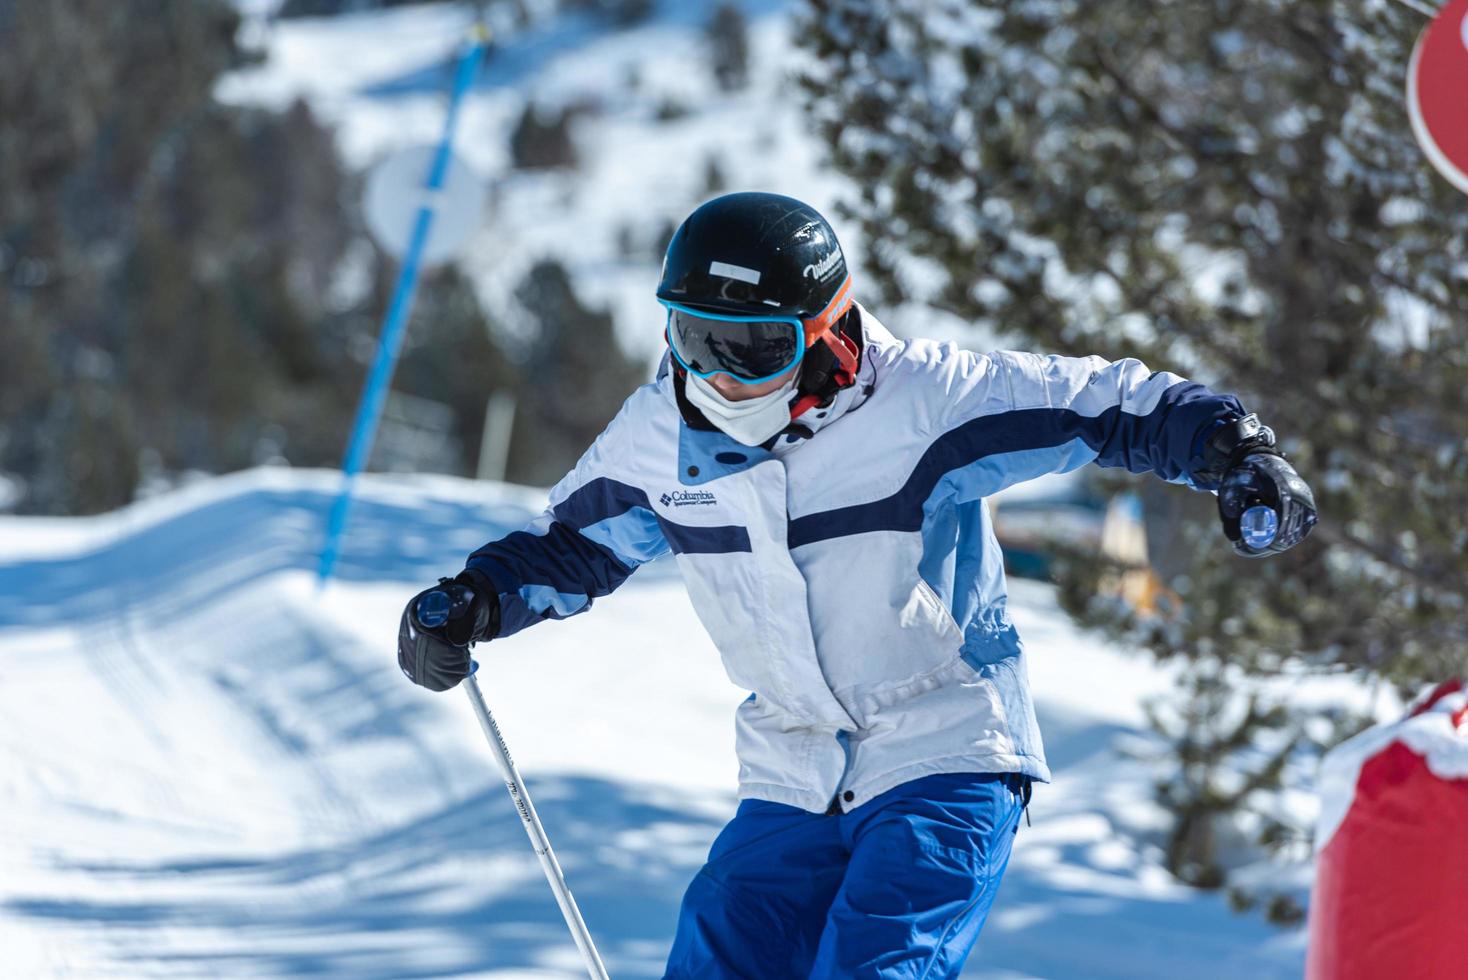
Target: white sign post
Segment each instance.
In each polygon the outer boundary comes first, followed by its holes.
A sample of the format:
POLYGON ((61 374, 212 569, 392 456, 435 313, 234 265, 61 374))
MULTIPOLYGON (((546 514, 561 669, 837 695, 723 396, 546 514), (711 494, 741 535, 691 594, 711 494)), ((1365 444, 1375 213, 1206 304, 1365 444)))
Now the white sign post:
POLYGON ((368 229, 379 246, 397 259, 403 259, 408 253, 419 208, 426 205, 434 212, 434 217, 419 260, 423 266, 439 265, 455 257, 481 225, 486 199, 484 184, 459 157, 450 153, 441 188, 432 191, 424 186, 424 175, 429 172, 439 148, 425 145, 400 150, 376 164, 367 178, 364 199, 364 215, 368 229))

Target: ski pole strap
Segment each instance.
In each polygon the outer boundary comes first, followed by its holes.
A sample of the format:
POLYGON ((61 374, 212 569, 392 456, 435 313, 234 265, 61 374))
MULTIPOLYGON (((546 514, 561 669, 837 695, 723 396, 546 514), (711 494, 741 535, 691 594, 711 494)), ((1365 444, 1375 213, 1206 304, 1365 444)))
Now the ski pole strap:
POLYGON ((1261 422, 1256 414, 1251 413, 1240 418, 1217 422, 1206 433, 1202 450, 1203 466, 1192 474, 1195 481, 1206 488, 1217 488, 1225 474, 1243 457, 1254 452, 1282 455, 1275 447, 1276 439, 1273 430, 1261 422))

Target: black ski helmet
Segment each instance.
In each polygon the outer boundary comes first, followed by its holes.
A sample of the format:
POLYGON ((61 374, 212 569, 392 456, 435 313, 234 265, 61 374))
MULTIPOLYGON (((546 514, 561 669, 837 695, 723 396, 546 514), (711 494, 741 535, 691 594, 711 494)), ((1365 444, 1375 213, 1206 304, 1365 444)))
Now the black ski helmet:
MULTIPOLYGON (((836 392, 853 384, 860 366, 863 330, 851 298, 851 278, 835 233, 820 212, 799 200, 771 193, 741 191, 716 198, 697 208, 674 233, 666 253, 656 297, 662 301, 727 315, 778 315, 798 318, 803 322, 805 350, 797 385, 798 398, 791 407, 792 420, 818 405, 827 404, 836 392)), ((678 370, 673 381, 686 418, 698 416, 682 396, 683 372, 678 370)))
MULTIPOLYGON (((834 324, 850 305, 849 275, 844 257, 832 227, 814 208, 793 198, 762 192, 739 192, 718 197, 700 206, 678 227, 668 247, 656 296, 661 300, 728 314, 776 314, 820 322, 821 330, 834 324)), ((816 340, 808 323, 807 344, 816 340)))

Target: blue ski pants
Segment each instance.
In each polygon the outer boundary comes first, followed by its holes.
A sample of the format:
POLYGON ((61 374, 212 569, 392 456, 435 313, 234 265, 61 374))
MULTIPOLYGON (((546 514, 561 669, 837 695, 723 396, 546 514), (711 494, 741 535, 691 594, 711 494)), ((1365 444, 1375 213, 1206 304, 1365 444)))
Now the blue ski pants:
POLYGON ((938 980, 957 976, 985 921, 1010 856, 1012 841, 1029 795, 1029 778, 1019 774, 936 774, 901 785, 847 813, 818 814, 767 801, 745 800, 711 847, 710 856, 685 893, 664 980, 804 980, 938 980))

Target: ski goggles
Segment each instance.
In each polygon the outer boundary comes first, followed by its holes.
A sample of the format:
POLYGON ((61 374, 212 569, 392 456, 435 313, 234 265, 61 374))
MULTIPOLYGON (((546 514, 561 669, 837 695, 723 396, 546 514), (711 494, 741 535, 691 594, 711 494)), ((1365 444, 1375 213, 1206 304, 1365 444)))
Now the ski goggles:
POLYGON ((668 310, 667 339, 671 352, 680 365, 691 374, 706 379, 719 372, 745 384, 758 384, 784 374, 801 361, 805 348, 805 326, 800 318, 762 315, 728 315, 696 310, 680 304, 659 300, 668 310))

